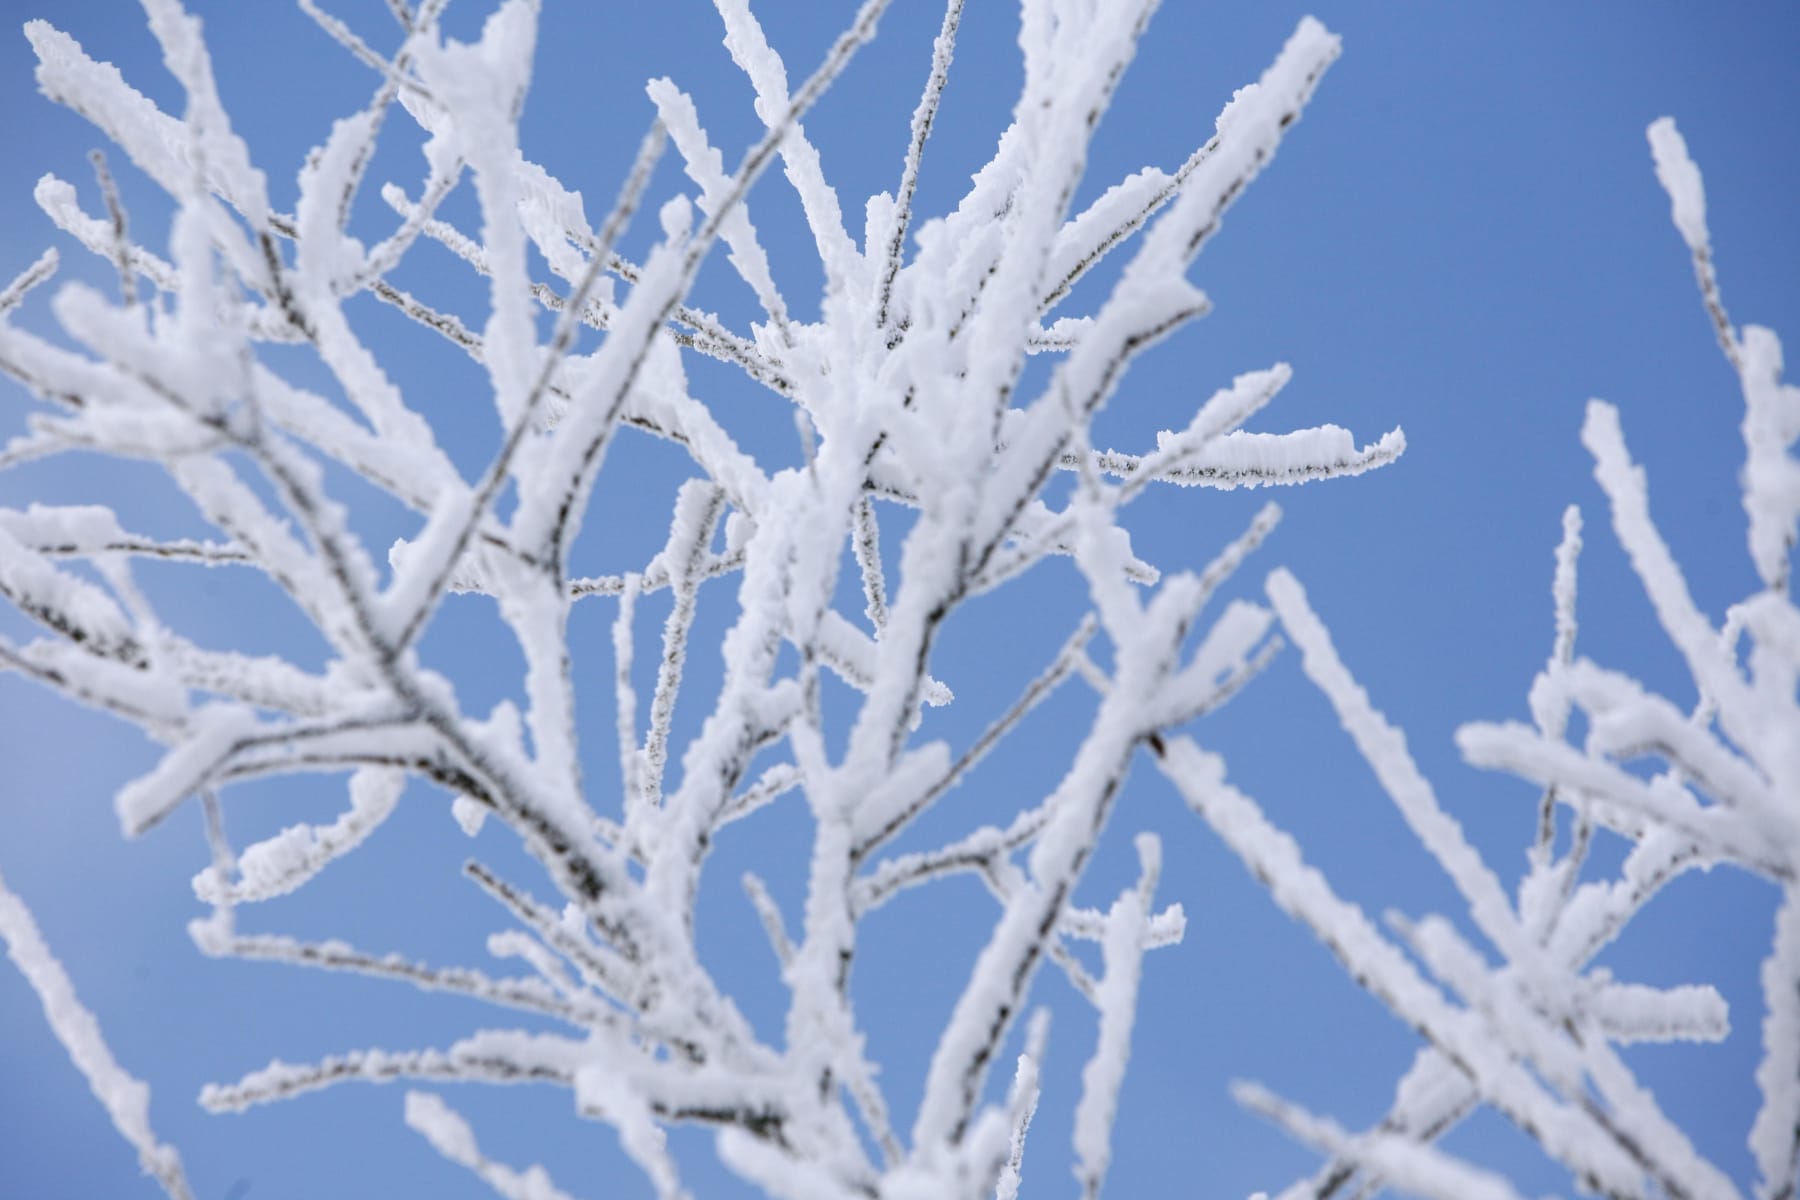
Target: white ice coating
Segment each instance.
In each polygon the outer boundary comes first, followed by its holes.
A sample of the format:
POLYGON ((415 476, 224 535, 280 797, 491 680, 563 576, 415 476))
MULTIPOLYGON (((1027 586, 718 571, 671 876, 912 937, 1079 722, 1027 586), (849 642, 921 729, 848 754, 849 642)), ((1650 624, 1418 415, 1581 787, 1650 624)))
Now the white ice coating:
POLYGON ((1669 197, 1673 222, 1690 249, 1698 253, 1708 252, 1709 236, 1706 220, 1706 204, 1701 173, 1688 154, 1686 143, 1671 117, 1656 119, 1648 128, 1647 133, 1652 152, 1656 177, 1669 197))
POLYGON ((1786 589, 1789 579, 1791 550, 1796 537, 1796 520, 1800 515, 1800 466, 1790 452, 1800 429, 1800 387, 1782 381, 1783 360, 1781 343, 1772 331, 1753 325, 1743 329, 1740 356, 1740 379, 1746 403, 1743 431, 1746 448, 1743 503, 1748 519, 1748 538, 1751 555, 1763 579, 1771 588, 1786 589))
MULTIPOLYGON (((135 637, 128 617, 107 591, 71 573, 59 570, 49 559, 18 539, 12 531, 17 528, 35 541, 80 545, 70 537, 66 522, 44 522, 40 508, 34 505, 29 525, 15 514, 0 514, 13 520, 0 519, 0 592, 18 608, 95 654, 128 659, 136 656, 135 637)), ((79 532, 103 535, 88 542, 103 545, 108 540, 90 519, 79 532)))
POLYGON ((356 772, 350 782, 351 807, 329 825, 293 825, 272 837, 243 848, 236 855, 237 880, 226 879, 216 867, 209 867, 194 878, 195 895, 211 904, 224 905, 258 901, 289 893, 304 885, 333 860, 355 849, 391 814, 406 780, 399 771, 367 769, 356 772))
POLYGON ((683 157, 688 177, 700 188, 699 207, 710 216, 717 212, 721 215, 720 238, 728 246, 730 263, 753 291, 764 310, 779 327, 787 322, 786 306, 775 285, 768 260, 744 207, 730 202, 731 182, 723 167, 721 154, 709 144, 691 98, 666 79, 652 80, 647 89, 670 136, 683 157))
MULTIPOLYGON (((1421 1200, 1521 1200, 1521 1195, 1501 1175, 1472 1166, 1413 1139, 1379 1130, 1353 1136, 1328 1119, 1314 1116, 1256 1084, 1241 1081, 1233 1085, 1233 1094, 1241 1105, 1272 1120, 1292 1136, 1421 1200)), ((1297 1192, 1283 1193, 1283 1200, 1297 1192)))
POLYGON ((1082 1074, 1082 1093, 1076 1109, 1074 1139, 1077 1161, 1075 1172, 1085 1197, 1097 1197, 1112 1156, 1111 1137, 1127 1063, 1148 932, 1147 905, 1153 882, 1160 869, 1160 843, 1148 833, 1138 839, 1144 877, 1140 887, 1123 892, 1107 914, 1102 945, 1104 970, 1095 999, 1100 1018, 1096 1048, 1082 1074))
POLYGON ((207 784, 239 742, 257 730, 258 723, 254 713, 240 705, 214 704, 194 712, 187 738, 167 753, 154 769, 120 789, 114 804, 125 833, 134 837, 166 817, 183 799, 207 784))

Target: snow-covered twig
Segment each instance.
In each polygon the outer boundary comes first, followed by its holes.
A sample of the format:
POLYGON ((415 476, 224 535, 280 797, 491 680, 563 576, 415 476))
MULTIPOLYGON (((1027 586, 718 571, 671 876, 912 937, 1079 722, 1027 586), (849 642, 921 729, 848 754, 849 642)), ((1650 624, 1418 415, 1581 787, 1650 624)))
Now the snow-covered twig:
POLYGON ((433 1093, 408 1091, 405 1098, 405 1118, 407 1125, 417 1131, 445 1158, 471 1171, 505 1200, 569 1200, 568 1195, 557 1188, 543 1167, 535 1164, 521 1172, 489 1159, 481 1153, 472 1129, 464 1118, 433 1093))
POLYGON ((172 1200, 190 1200, 192 1195, 177 1151, 158 1140, 148 1120, 149 1088, 119 1065, 106 1044, 96 1019, 82 1004, 65 970, 45 943, 33 917, 20 898, 0 878, 0 938, 5 940, 9 956, 36 992, 54 1032, 108 1114, 121 1136, 136 1150, 142 1169, 155 1178, 172 1200))

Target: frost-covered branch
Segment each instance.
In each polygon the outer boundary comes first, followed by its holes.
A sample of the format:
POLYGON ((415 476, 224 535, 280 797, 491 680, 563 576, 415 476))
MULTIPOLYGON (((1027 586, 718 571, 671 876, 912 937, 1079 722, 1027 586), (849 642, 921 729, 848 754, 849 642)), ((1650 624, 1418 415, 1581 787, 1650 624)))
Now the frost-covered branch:
POLYGON ((136 1150, 143 1171, 155 1178, 172 1200, 189 1200, 192 1195, 177 1151, 158 1140, 148 1120, 150 1089, 117 1064, 92 1013, 82 1004, 67 973, 45 943, 33 917, 20 898, 0 878, 0 938, 6 942, 8 955, 34 989, 54 1032, 108 1114, 120 1135, 136 1150))
POLYGON ((445 1158, 471 1171, 505 1200, 569 1200, 568 1194, 559 1190, 541 1166, 534 1165, 520 1172, 485 1157, 481 1152, 472 1129, 464 1118, 433 1093, 410 1091, 405 1096, 405 1119, 408 1126, 418 1132, 445 1158))

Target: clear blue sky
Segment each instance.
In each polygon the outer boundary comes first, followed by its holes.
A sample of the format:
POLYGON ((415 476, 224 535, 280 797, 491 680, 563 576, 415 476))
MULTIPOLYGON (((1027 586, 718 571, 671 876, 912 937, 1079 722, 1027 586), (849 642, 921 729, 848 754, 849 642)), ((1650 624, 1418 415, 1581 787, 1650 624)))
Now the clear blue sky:
MULTIPOLYGON (((1085 198, 1139 165, 1177 165, 1309 10, 1344 37, 1345 50, 1302 122, 1195 266, 1216 311, 1149 355, 1116 398, 1101 440, 1141 447, 1234 374, 1287 360, 1297 377, 1257 428, 1346 424, 1364 441, 1403 425, 1410 450, 1378 475, 1278 494, 1287 519, 1237 583, 1246 595, 1277 562, 1295 570, 1354 668, 1503 877, 1515 880, 1534 821, 1534 789, 1460 766, 1449 741, 1461 721, 1525 716, 1525 692, 1550 643, 1549 576, 1563 505, 1584 506, 1581 649, 1685 700, 1688 686, 1615 546, 1576 431, 1589 396, 1613 400, 1651 481, 1653 511, 1712 617, 1754 587, 1737 495, 1739 397, 1707 327, 1643 137, 1649 120, 1675 115, 1705 175, 1716 256, 1732 315, 1800 340, 1799 6, 1788 3, 1167 3, 1100 132, 1085 198)), ((110 795, 154 758, 135 734, 0 675, 0 873, 30 904, 125 1065, 155 1086, 153 1118, 206 1200, 487 1194, 400 1124, 401 1088, 347 1087, 241 1116, 207 1117, 191 1101, 202 1083, 353 1047, 442 1045, 500 1015, 358 979, 200 959, 183 932, 205 847, 192 811, 132 845, 120 840, 110 795)), ((1168 863, 1159 897, 1187 907, 1188 940, 1149 959, 1109 1194, 1231 1197, 1282 1185, 1313 1160, 1228 1100, 1226 1081, 1247 1076, 1354 1126, 1379 1118, 1416 1041, 1287 920, 1152 773, 1136 772, 1083 902, 1105 904, 1128 872, 1130 833, 1158 829, 1168 863)), ((601 209, 650 116, 643 80, 666 73, 688 91, 729 162, 753 135, 748 93, 702 0, 613 5, 547 0, 523 147, 601 209)), ((1373 913, 1454 906, 1449 885, 1407 833, 1287 653, 1197 734, 1351 897, 1373 913)), ((1631 1059, 1703 1150, 1747 1185, 1759 1006, 1755 972, 1773 912, 1771 889, 1723 871, 1678 885, 1615 949, 1619 976, 1654 983, 1715 981, 1732 1001, 1734 1033, 1722 1047, 1653 1047, 1631 1059)), ((324 936, 440 962, 476 962, 502 916, 455 875, 466 853, 515 867, 502 829, 466 843, 438 796, 416 786, 374 842, 303 894, 243 918, 257 929, 324 936)), ((80 119, 36 96, 21 21, 47 16, 173 112, 181 105, 137 8, 126 0, 0 0, 0 278, 57 244, 73 277, 104 279, 35 209, 32 183, 51 170, 95 199, 85 152, 103 140, 80 119)), ((34 995, 11 969, 0 969, 0 1195, 34 1199, 154 1195, 44 1025, 34 995)), ((304 152, 366 99, 373 80, 287 2, 198 0, 225 101, 285 208, 304 152)), ((943 901, 898 902, 870 921, 856 986, 904 1128, 938 1024, 992 905, 952 883, 943 901)), ((940 6, 896 0, 879 36, 807 124, 848 212, 893 183, 940 6)), ((1038 668, 1069 627, 1073 576, 1052 571, 1017 595, 980 602, 946 633, 937 662, 960 702, 940 728, 959 745, 1038 668)), ((920 211, 943 212, 993 146, 1017 84, 1013 5, 972 3, 921 183, 920 211)), ((579 1197, 648 1196, 604 1129, 577 1121, 562 1091, 454 1091, 495 1158, 542 1162, 579 1197)), ((703 934, 754 1019, 779 1029, 778 984, 735 878, 753 865, 791 905, 802 887, 805 825, 793 807, 720 848, 703 934)), ((617 452, 584 548, 596 572, 637 567, 663 540, 673 459, 638 442, 617 452)), ((220 573, 146 578, 185 630, 257 652, 320 653, 269 595, 220 573)), ((1055 780, 1085 710, 1074 693, 1052 705, 930 829, 952 835, 1055 780)), ((0 476, 0 503, 112 501, 135 528, 187 529, 175 494, 146 472, 72 461, 0 476)), ((390 365, 471 471, 495 436, 489 400, 467 367, 438 365, 428 336, 396 331, 390 365)), ((1267 496, 1171 491, 1139 505, 1133 524, 1138 553, 1169 568, 1202 564, 1267 496)), ((1043 1120, 1034 1130, 1026 1194, 1068 1189, 1067 1123, 1092 1024, 1058 978, 1038 986, 1057 1011, 1043 1120)), ((425 644, 478 712, 514 688, 512 649, 473 603, 447 608, 425 644)), ((819 282, 781 180, 770 176, 752 202, 789 300, 805 314, 819 282)), ((760 14, 796 78, 808 72, 852 5, 841 0, 764 0, 760 14)), ((248 793, 230 812, 239 842, 336 811, 342 788, 313 781, 248 793)), ((791 425, 772 401, 698 369, 694 379, 751 447, 791 456, 791 425)), ((1572 1190, 1516 1135, 1482 1117, 1450 1144, 1518 1174, 1531 1191, 1572 1190)), ((160 245, 168 208, 115 154, 138 236, 160 245)), ((461 269, 425 247, 407 267, 414 291, 468 297, 461 269)), ((701 1137, 679 1141, 702 1197, 736 1195, 701 1137)), ((577 619, 576 650, 604 678, 609 609, 577 619)), ((340 0, 330 8, 386 45, 392 26, 379 0, 340 0)), ((745 297, 712 269, 701 301, 740 319, 745 297)), ((400 138, 374 175, 415 186, 417 161, 400 138)), ((696 646, 730 616, 730 592, 713 584, 696 646)), ((455 0, 449 27, 470 37, 489 10, 482 0, 455 0)), ((611 742, 605 685, 594 703, 595 743, 611 742)), ((30 406, 6 383, 8 437, 30 406)), ((42 295, 24 321, 48 326, 42 295)))

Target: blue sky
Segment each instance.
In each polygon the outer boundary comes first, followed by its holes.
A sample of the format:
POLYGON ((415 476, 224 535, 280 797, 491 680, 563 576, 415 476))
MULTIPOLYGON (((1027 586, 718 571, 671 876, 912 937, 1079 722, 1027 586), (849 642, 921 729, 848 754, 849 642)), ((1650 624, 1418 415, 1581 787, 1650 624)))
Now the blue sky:
MULTIPOLYGON (((1409 451, 1375 476, 1282 492, 1283 526, 1236 582, 1249 595, 1276 563, 1294 570, 1374 701, 1400 725, 1443 799, 1509 882, 1523 866, 1536 790, 1459 764, 1450 737, 1462 721, 1524 717, 1526 690, 1550 643, 1549 573, 1564 504, 1584 507, 1581 651, 1685 700, 1690 690, 1613 540, 1576 431, 1590 396, 1617 403, 1661 524, 1702 607, 1715 618, 1754 586, 1737 493, 1740 401, 1699 305, 1643 136, 1652 118, 1674 115, 1705 175, 1716 257, 1732 316, 1800 338, 1800 187, 1799 7, 1787 4, 1165 3, 1098 136, 1081 202, 1140 165, 1176 166, 1309 10, 1346 44, 1307 114, 1192 271, 1216 308, 1135 367, 1101 426, 1101 441, 1141 447, 1235 374, 1286 360, 1296 377, 1257 428, 1345 424, 1363 441, 1402 425, 1409 451)), ((400 1124, 401 1088, 344 1088, 240 1116, 208 1117, 190 1102, 202 1083, 353 1047, 442 1045, 495 1016, 373 982, 201 959, 182 932, 205 851, 195 812, 130 845, 119 837, 110 795, 154 758, 136 734, 0 676, 0 873, 30 904, 125 1065, 154 1085, 153 1118, 207 1200, 487 1194, 400 1124)), ((1275 907, 1152 771, 1136 772, 1083 901, 1105 904, 1130 871, 1130 833, 1157 829, 1168 863, 1158 898, 1186 906, 1188 939, 1149 958, 1109 1194, 1231 1196, 1283 1185, 1313 1159, 1229 1101, 1226 1082, 1246 1076, 1354 1126, 1379 1118, 1416 1042, 1275 907)), ((524 151, 602 207, 651 114, 641 83, 665 73, 690 92, 728 162, 754 135, 748 92, 701 0, 618 6, 546 0, 524 151)), ((1194 734, 1365 910, 1456 911, 1448 883, 1406 831, 1290 654, 1194 734)), ((1770 888, 1721 870, 1674 887, 1611 954, 1618 975, 1651 983, 1715 981, 1732 1002, 1734 1033, 1724 1045, 1651 1047, 1631 1060, 1702 1149, 1746 1184, 1759 1006, 1755 973, 1774 907, 1770 888)), ((476 962, 502 916, 456 875, 469 852, 528 876, 496 828, 467 843, 437 796, 416 785, 378 837, 310 890, 254 916, 259 929, 350 940, 440 962, 476 962)), ((104 279, 36 210, 30 189, 49 170, 94 196, 86 155, 100 135, 35 94, 22 20, 44 15, 173 112, 181 104, 136 6, 123 0, 0 0, 0 278, 57 244, 73 278, 104 279)), ((373 80, 286 2, 200 2, 223 98, 285 208, 304 152, 366 99, 373 80)), ((49 1034, 22 978, 0 969, 0 1194, 49 1198, 154 1194, 49 1034)), ((992 910, 985 896, 948 884, 943 899, 895 904, 870 921, 856 985, 904 1126, 942 1013, 992 910)), ((807 123, 848 212, 893 183, 940 7, 897 0, 878 37, 807 123)), ((941 735, 965 742, 1062 641, 1079 601, 1071 573, 1055 572, 977 604, 947 630, 936 662, 960 698, 941 735)), ((1018 84, 1011 4, 972 4, 921 181, 920 212, 943 212, 991 150, 1018 84)), ((720 850, 701 932, 754 1019, 779 1021, 779 985, 735 878, 753 865, 791 905, 803 878, 805 821, 783 809, 720 850)), ((561 1091, 455 1092, 495 1158, 542 1162, 577 1196, 648 1196, 604 1129, 575 1120, 561 1091)), ((221 573, 145 577, 180 625, 225 645, 316 659, 321 649, 268 593, 221 573)), ((581 549, 599 572, 638 566, 662 543, 676 460, 641 441, 616 452, 581 549)), ((479 375, 413 330, 395 330, 389 363, 471 473, 497 433, 479 375)), ((1074 693, 1051 704, 929 830, 952 835, 1055 781, 1088 707, 1074 693)), ((176 494, 144 470, 73 460, 0 475, 0 503, 103 501, 157 533, 188 529, 176 494)), ((1167 568, 1202 565, 1268 495, 1171 490, 1141 502, 1131 520, 1137 552, 1167 568)), ((1025 1194, 1066 1188, 1068 1116, 1092 1025, 1058 979, 1038 988, 1057 1011, 1043 1120, 1035 1129, 1025 1194)), ((514 688, 513 650, 474 603, 447 606, 424 645, 477 712, 514 688)), ((786 294, 802 316, 815 307, 820 278, 781 180, 769 177, 751 200, 786 294)), ((765 0, 758 10, 793 77, 810 70, 851 4, 765 0)), ((336 811, 342 788, 313 781, 248 793, 230 812, 239 842, 336 811)), ((795 454, 788 415, 719 373, 693 376, 747 445, 777 462, 795 454)), ((1481 1117, 1450 1145, 1514 1172, 1531 1191, 1571 1190, 1516 1133, 1481 1117)), ((461 267, 422 248, 404 270, 415 292, 468 298, 461 267)), ((138 236, 159 245, 168 206, 115 154, 138 236)), ((678 1141, 701 1196, 739 1195, 698 1137, 678 1141)), ((575 621, 576 653, 605 679, 608 607, 575 621)), ((723 270, 708 269, 700 298, 732 320, 749 311, 723 270)), ((412 143, 397 135, 373 174, 413 186, 419 174, 412 143)), ((392 27, 379 0, 343 0, 331 9, 383 41, 392 27)), ((730 619, 730 591, 712 585, 695 646, 730 619)), ((489 12, 481 0, 455 0, 448 28, 468 38, 489 12)), ((6 435, 22 427, 26 397, 4 383, 6 435)), ((610 708, 599 696, 594 742, 610 742, 610 708)), ((446 211, 473 228, 467 188, 446 211)), ((41 295, 22 321, 49 327, 41 295)))

